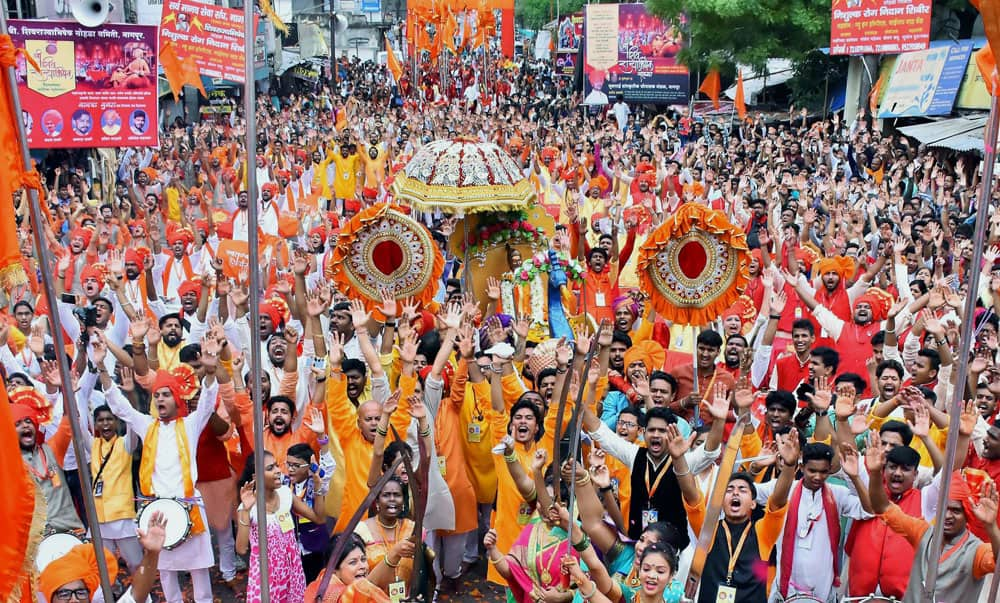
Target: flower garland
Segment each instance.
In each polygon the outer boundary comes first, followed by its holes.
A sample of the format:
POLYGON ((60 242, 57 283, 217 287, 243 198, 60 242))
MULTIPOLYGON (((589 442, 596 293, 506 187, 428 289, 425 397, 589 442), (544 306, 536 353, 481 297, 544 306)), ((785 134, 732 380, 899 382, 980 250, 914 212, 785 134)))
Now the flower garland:
MULTIPOLYGON (((521 266, 514 270, 514 278, 522 283, 529 283, 537 280, 540 273, 547 273, 551 271, 551 266, 547 252, 539 252, 530 259, 523 262, 521 266)), ((584 277, 584 266, 577 260, 571 259, 564 253, 557 252, 558 261, 570 280, 575 281, 582 281, 584 277)))
POLYGON ((464 250, 473 257, 491 247, 504 244, 544 244, 545 234, 525 219, 515 219, 508 222, 499 222, 481 226, 476 230, 469 233, 464 242, 464 250))
POLYGON ((501 306, 504 313, 511 314, 515 314, 519 312, 519 308, 515 308, 514 291, 514 282, 508 278, 503 278, 500 283, 501 291, 501 306))

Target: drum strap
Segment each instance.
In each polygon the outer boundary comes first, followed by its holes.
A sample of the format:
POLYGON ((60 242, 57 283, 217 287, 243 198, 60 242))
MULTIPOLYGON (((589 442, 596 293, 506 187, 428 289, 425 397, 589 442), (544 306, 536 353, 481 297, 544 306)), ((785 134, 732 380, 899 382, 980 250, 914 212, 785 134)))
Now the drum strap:
POLYGON ((100 481, 103 472, 111 456, 114 451, 114 447, 118 440, 116 439, 112 444, 108 452, 104 456, 99 467, 99 468, 92 481, 92 487, 96 488, 97 483, 100 481))

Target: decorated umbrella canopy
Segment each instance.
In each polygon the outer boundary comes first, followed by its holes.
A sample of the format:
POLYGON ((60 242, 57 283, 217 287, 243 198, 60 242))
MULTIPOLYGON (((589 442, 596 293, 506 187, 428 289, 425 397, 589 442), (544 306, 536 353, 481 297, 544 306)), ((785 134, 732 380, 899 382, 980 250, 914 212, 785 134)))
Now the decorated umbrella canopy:
POLYGON ((350 297, 362 299, 369 311, 375 311, 384 294, 397 299, 411 298, 420 305, 432 303, 436 287, 432 286, 443 274, 444 260, 440 250, 427 229, 408 215, 407 208, 383 203, 366 208, 353 217, 343 229, 324 270, 325 276, 337 285, 339 290, 350 297))
POLYGON ((651 234, 640 250, 638 258, 638 276, 642 290, 650 293, 650 301, 657 313, 665 319, 678 324, 702 326, 717 318, 737 300, 749 282, 749 254, 745 234, 729 222, 724 214, 697 203, 685 203, 651 234))
POLYGON ((459 138, 434 141, 422 147, 393 180, 391 191, 397 202, 408 202, 418 209, 425 211, 436 209, 446 212, 460 214, 525 208, 535 197, 534 189, 514 160, 497 145, 468 138, 459 138))

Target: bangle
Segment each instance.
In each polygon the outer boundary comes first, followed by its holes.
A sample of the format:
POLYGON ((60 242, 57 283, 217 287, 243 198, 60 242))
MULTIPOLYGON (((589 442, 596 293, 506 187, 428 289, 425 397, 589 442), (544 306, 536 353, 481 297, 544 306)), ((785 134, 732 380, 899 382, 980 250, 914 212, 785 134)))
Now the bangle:
POLYGON ((383 558, 383 562, 389 567, 393 569, 394 569, 398 568, 399 564, 399 562, 394 563, 396 564, 390 562, 389 559, 388 554, 385 554, 387 555, 383 558))
POLYGON ((572 545, 573 549, 581 553, 587 550, 587 548, 591 545, 591 541, 587 535, 584 535, 584 538, 579 542, 572 545))
POLYGON ((487 559, 489 564, 494 565, 498 563, 503 559, 503 556, 495 560, 490 556, 488 554, 487 559))
POLYGON ((588 600, 592 598, 596 593, 597 591, 597 587, 596 583, 592 582, 592 591, 588 594, 583 594, 582 592, 580 593, 582 598, 588 600))
POLYGON ((686 476, 690 474, 690 469, 682 473, 677 473, 676 466, 672 468, 676 477, 681 477, 686 476))
POLYGON ((518 458, 517 457, 516 452, 512 452, 509 454, 505 454, 504 457, 505 462, 510 463, 514 463, 518 462, 518 458))
POLYGON ((322 383, 326 381, 327 377, 323 377, 321 378, 316 378, 315 381, 317 383, 322 383))
POLYGON ((387 436, 387 429, 378 426, 377 425, 376 430, 377 435, 383 436, 383 437, 387 436))
POLYGON ((317 438, 317 443, 321 445, 321 446, 326 445, 330 442, 328 436, 324 435, 317 438))
POLYGON ((557 366, 556 369, 557 374, 563 374, 567 372, 568 372, 568 367, 561 367, 557 366))
POLYGON ((821 411, 817 411, 814 413, 818 416, 823 417, 828 416, 829 412, 829 408, 825 410, 821 411))
POLYGON ((396 327, 396 321, 388 321, 388 320, 384 323, 383 323, 385 327, 396 327))
POLYGON ((769 319, 775 320, 779 320, 782 318, 781 315, 769 314, 769 319))
POLYGON ((419 437, 428 437, 431 435, 431 431, 430 427, 427 427, 426 429, 419 432, 419 437))
POLYGON ((580 486, 589 484, 591 480, 591 476, 590 476, 589 472, 584 472, 581 477, 577 477, 576 481, 576 485, 580 486))
POLYGON ((609 486, 599 488, 598 492, 603 495, 609 493, 613 491, 613 486, 609 485, 609 486))

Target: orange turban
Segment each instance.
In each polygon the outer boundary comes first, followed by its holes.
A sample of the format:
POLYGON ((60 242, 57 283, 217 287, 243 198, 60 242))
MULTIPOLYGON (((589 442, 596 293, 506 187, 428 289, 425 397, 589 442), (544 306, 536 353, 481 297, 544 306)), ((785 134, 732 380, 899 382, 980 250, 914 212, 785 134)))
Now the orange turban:
POLYGON ((949 501, 961 502, 967 519, 967 528, 981 540, 988 541, 989 537, 986 528, 976 517, 972 509, 974 504, 978 502, 982 487, 989 478, 988 474, 978 470, 966 468, 960 471, 954 471, 952 475, 951 484, 949 492, 949 501))
POLYGON ((362 197, 366 199, 373 199, 377 198, 378 194, 377 189, 369 187, 363 187, 362 192, 362 197))
POLYGON ((815 250, 810 247, 798 247, 795 251, 795 258, 805 263, 805 270, 810 270, 813 264, 820 255, 815 250))
POLYGON ((362 208, 361 202, 356 199, 344 199, 344 211, 360 212, 362 208))
POLYGON ((874 322, 879 322, 886 319, 888 312, 892 305, 894 300, 893 296, 886 291, 876 287, 871 287, 855 301, 854 307, 861 303, 867 303, 871 306, 874 322))
POLYGON ((149 180, 153 181, 157 180, 159 175, 156 169, 149 167, 147 167, 140 170, 148 176, 149 180))
POLYGON ((194 397, 199 387, 196 374, 190 366, 185 364, 180 364, 170 371, 164 370, 157 371, 153 385, 149 392, 153 393, 160 389, 165 388, 169 389, 177 405, 177 417, 185 417, 188 411, 186 402, 194 397))
POLYGON ((130 248, 125 251, 124 259, 125 263, 134 263, 143 269, 145 260, 150 254, 149 248, 144 247, 138 247, 134 248, 130 248))
POLYGON ((841 281, 846 281, 852 278, 857 270, 857 266, 853 258, 844 256, 835 256, 831 257, 824 257, 815 261, 814 265, 813 274, 820 276, 830 272, 834 272, 841 276, 841 281))
POLYGON ((85 247, 89 246, 94 233, 93 229, 81 227, 76 227, 71 230, 70 235, 70 239, 80 238, 83 242, 83 246, 85 247))
POLYGON ((629 366, 633 363, 638 362, 642 362, 648 372, 662 369, 665 361, 665 352, 663 348, 659 343, 649 340, 645 340, 635 344, 625 352, 624 359, 624 366, 627 372, 629 366))
POLYGON ((103 284, 107 273, 107 270, 104 264, 99 263, 92 265, 88 264, 81 269, 80 278, 81 283, 90 278, 95 279, 99 284, 103 284))
MULTIPOLYGON (((36 388, 29 386, 20 386, 12 389, 7 393, 11 404, 18 406, 22 406, 32 411, 32 418, 35 422, 37 427, 46 425, 51 421, 52 415, 52 409, 51 405, 45 397, 36 388)), ((24 416, 20 416, 17 420, 27 418, 24 416)))
MULTIPOLYGON (((99 589, 100 577, 94 544, 80 544, 75 546, 66 554, 48 564, 42 572, 38 579, 39 587, 47 601, 51 601, 55 591, 67 584, 81 579, 92 595, 99 589)), ((110 576, 115 576, 118 571, 118 562, 114 555, 105 549, 104 554, 110 576)))
POLYGON ((186 280, 180 284, 177 289, 178 295, 182 297, 189 293, 195 293, 200 302, 201 292, 202 288, 200 282, 192 280, 186 280))
POLYGON ((264 302, 259 305, 259 314, 268 316, 271 320, 273 326, 276 330, 282 322, 282 318, 281 311, 270 301, 264 302))
POLYGON ((590 180, 589 185, 591 189, 595 188, 602 192, 602 193, 608 188, 609 184, 608 180, 602 175, 598 175, 590 180))
POLYGON ((189 228, 173 226, 168 228, 166 237, 169 245, 172 245, 179 241, 184 243, 186 245, 194 242, 194 237, 189 228))

